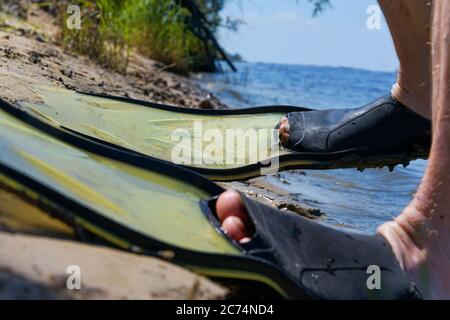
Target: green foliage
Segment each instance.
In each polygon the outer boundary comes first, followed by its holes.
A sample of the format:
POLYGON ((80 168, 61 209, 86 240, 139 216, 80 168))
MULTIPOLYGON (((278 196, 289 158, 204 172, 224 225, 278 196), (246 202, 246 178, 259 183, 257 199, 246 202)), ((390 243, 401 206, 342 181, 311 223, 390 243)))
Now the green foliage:
POLYGON ((155 0, 131 0, 129 4, 135 3, 135 8, 139 8, 134 21, 132 30, 133 30, 132 43, 141 52, 152 58, 162 62, 170 66, 175 70, 179 72, 185 72, 193 69, 197 69, 205 55, 203 44, 201 40, 190 31, 188 23, 190 16, 190 12, 176 5, 173 1, 155 0))
MULTIPOLYGON (((88 1, 84 0, 70 3, 79 5, 82 10, 82 30, 69 30, 65 23, 68 17, 65 11, 68 5, 66 1, 57 3, 60 9, 60 22, 63 28, 62 41, 66 48, 79 53, 88 55, 107 67, 124 72, 127 67, 130 49, 135 48, 140 52, 154 59, 167 64, 174 70, 180 72, 204 68, 212 63, 215 57, 209 57, 211 48, 206 48, 200 38, 191 31, 190 25, 190 12, 179 6, 172 0, 102 0, 88 1)), ((212 18, 209 26, 213 31, 220 22, 218 12, 222 9, 224 1, 212 0, 202 0, 197 3, 207 12, 208 18, 212 18)))
MULTIPOLYGON (((68 50, 87 55, 105 66, 125 73, 129 60, 130 50, 135 49, 149 57, 169 65, 172 70, 183 73, 194 70, 214 71, 214 62, 219 56, 212 44, 204 40, 204 35, 198 32, 198 19, 192 16, 189 10, 180 5, 181 0, 58 0, 48 1, 46 5, 50 4, 57 10, 62 30, 61 41, 68 50), (82 24, 81 30, 69 30, 66 25, 68 15, 65 10, 71 4, 80 6, 81 10, 82 24)), ((238 20, 228 19, 223 23, 220 16, 221 11, 227 2, 236 0, 196 0, 194 1, 206 18, 206 25, 213 35, 219 27, 225 27, 236 30, 240 24, 238 20)), ((307 0, 313 4, 315 15, 322 11, 330 0, 307 0)))
POLYGON ((81 30, 69 29, 66 24, 68 16, 66 9, 69 3, 57 3, 60 10, 59 18, 62 29, 62 41, 65 47, 70 50, 79 53, 87 55, 105 66, 122 72, 126 70, 128 62, 130 39, 130 27, 127 18, 127 12, 122 10, 125 1, 115 0, 103 0, 89 1, 84 0, 76 2, 71 2, 80 6, 82 19, 81 30))

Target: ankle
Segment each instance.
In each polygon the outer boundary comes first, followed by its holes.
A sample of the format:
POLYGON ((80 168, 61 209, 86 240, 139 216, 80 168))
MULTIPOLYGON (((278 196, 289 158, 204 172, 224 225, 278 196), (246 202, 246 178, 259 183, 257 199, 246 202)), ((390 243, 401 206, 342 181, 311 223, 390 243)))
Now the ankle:
POLYGON ((415 280, 415 275, 420 267, 426 261, 427 255, 426 250, 422 249, 424 248, 420 235, 419 227, 420 223, 417 221, 413 222, 410 218, 411 214, 409 211, 413 209, 406 208, 404 212, 393 221, 384 224, 377 230, 387 241, 390 245, 402 269, 410 275, 415 280))
POLYGON ((418 94, 414 94, 409 90, 405 89, 405 87, 400 85, 401 84, 397 83, 392 87, 391 93, 395 100, 406 106, 411 110, 421 116, 430 120, 431 118, 431 108, 430 97, 426 96, 427 97, 422 97, 418 94))
POLYGON ((401 267, 420 291, 424 298, 429 299, 437 299, 448 298, 450 294, 450 283, 447 272, 450 267, 450 260, 447 258, 450 253, 450 248, 446 248, 449 238, 446 231, 433 216, 422 212, 416 201, 413 201, 394 221, 386 223, 378 229, 378 233, 384 237, 391 247, 395 256, 401 267))

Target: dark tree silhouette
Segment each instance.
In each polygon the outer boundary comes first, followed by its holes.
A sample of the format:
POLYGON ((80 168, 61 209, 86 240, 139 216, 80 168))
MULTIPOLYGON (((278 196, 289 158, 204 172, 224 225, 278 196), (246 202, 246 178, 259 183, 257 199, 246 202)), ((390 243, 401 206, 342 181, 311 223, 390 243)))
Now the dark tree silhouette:
MULTIPOLYGON (((178 5, 188 10, 192 14, 187 24, 190 30, 200 39, 204 42, 206 54, 212 62, 217 58, 220 57, 225 60, 231 69, 236 72, 236 68, 231 60, 220 45, 215 36, 218 27, 223 25, 219 14, 228 0, 174 0, 178 5)), ((330 0, 308 0, 313 6, 313 16, 316 16, 322 12, 326 6, 331 6, 330 0)), ((228 19, 225 25, 228 28, 236 31, 241 21, 228 19)), ((298 2, 301 0, 295 0, 298 2)))

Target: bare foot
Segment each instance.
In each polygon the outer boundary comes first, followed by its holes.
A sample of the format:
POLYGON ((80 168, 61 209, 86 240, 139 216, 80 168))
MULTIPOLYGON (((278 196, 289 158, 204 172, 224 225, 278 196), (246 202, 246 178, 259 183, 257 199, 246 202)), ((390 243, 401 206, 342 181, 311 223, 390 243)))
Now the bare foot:
POLYGON ((216 211, 223 228, 228 235, 235 240, 244 243, 250 241, 250 237, 251 223, 241 198, 238 192, 234 190, 226 190, 219 198, 216 204, 216 211))
POLYGON ((289 139, 289 123, 287 117, 284 117, 280 120, 279 125, 279 138, 281 142, 282 145, 286 145, 289 139))
MULTIPOLYGON (((450 269, 450 231, 447 221, 433 221, 409 206, 402 214, 393 221, 384 224, 377 230, 390 245, 401 267, 416 285, 425 299, 450 299, 450 277, 447 276, 450 269), (445 234, 444 240, 436 235, 445 234), (439 237, 442 241, 436 241, 439 237)), ((251 241, 251 222, 238 192, 229 189, 219 197, 216 206, 217 214, 223 228, 231 238, 242 243, 251 241)))
POLYGON ((393 221, 384 224, 377 230, 387 241, 390 245, 401 267, 410 277, 414 282, 425 299, 450 299, 450 278, 448 275, 450 268, 450 223, 444 219, 445 215, 432 216, 422 213, 412 204, 405 209, 402 214, 393 221))

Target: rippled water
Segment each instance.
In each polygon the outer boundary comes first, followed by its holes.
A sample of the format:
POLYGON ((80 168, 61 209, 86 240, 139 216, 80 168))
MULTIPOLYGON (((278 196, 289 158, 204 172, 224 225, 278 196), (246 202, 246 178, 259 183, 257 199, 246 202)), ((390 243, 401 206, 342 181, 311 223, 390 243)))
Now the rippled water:
MULTIPOLYGON (((285 104, 298 105, 317 109, 358 107, 388 93, 395 80, 395 73, 375 72, 358 69, 257 63, 238 63, 238 73, 206 74, 198 75, 198 81, 205 87, 217 95, 226 103, 237 108, 249 107, 258 105, 285 104)), ((326 214, 325 222, 342 226, 366 233, 374 232, 379 225, 397 215, 410 200, 419 183, 427 162, 419 159, 406 168, 398 166, 393 173, 386 169, 369 169, 362 173, 353 169, 322 171, 307 171, 303 174, 298 172, 284 172, 278 176, 266 177, 269 181, 288 190, 300 200, 314 207, 318 207, 326 214)))

